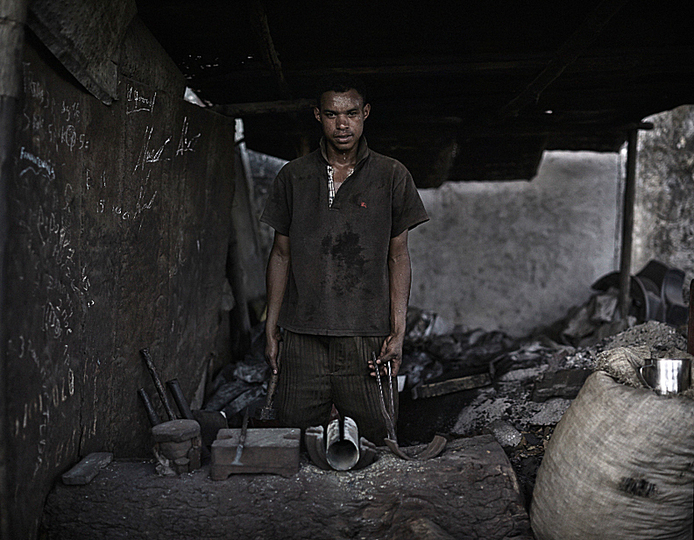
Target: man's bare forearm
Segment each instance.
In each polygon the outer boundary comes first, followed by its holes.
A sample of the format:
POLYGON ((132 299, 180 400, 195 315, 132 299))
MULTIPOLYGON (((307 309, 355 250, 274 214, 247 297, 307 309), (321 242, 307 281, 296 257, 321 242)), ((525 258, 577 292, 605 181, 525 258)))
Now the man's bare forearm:
POLYGON ((267 310, 266 323, 266 359, 275 373, 278 371, 277 356, 278 356, 280 335, 278 325, 279 314, 284 296, 291 265, 291 251, 288 237, 276 233, 268 262, 266 277, 267 310))
POLYGON ((407 242, 407 231, 390 240, 388 262, 390 298, 390 323, 391 327, 390 334, 384 342, 377 363, 381 365, 392 361, 393 375, 397 375, 402 359, 402 351, 406 327, 406 319, 411 283, 411 269, 409 253, 407 242))
POLYGON ((404 336, 406 328, 406 318, 410 292, 411 282, 411 266, 407 241, 407 231, 392 240, 389 255, 390 312, 391 316, 391 334, 399 336, 404 336))

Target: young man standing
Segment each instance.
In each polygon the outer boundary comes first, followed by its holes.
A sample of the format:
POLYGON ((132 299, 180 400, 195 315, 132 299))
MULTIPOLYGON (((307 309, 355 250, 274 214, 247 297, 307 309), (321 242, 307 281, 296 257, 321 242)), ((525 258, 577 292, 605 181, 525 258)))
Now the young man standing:
POLYGON ((261 220, 276 229, 267 269, 266 358, 274 372, 280 372, 275 401, 280 421, 289 426, 304 428, 327 424, 334 404, 340 414, 356 420, 360 435, 379 445, 388 434, 380 407, 379 387, 368 365, 374 353, 381 368, 390 362, 395 377, 401 364, 411 277, 407 237, 409 229, 429 220, 411 176, 400 162, 370 150, 362 133, 371 110, 359 81, 337 76, 320 86, 314 115, 322 127, 323 136, 318 150, 286 164, 275 179, 261 220))

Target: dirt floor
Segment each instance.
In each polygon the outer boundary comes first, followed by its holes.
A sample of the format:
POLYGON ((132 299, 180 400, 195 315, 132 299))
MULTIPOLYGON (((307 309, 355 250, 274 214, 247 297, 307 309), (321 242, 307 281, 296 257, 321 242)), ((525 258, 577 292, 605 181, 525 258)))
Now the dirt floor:
MULTIPOLYGON (((425 399, 414 399, 407 389, 401 394, 398 433, 401 447, 427 444, 437 433, 445 436, 449 443, 440 457, 424 462, 399 460, 384 447, 379 448, 377 461, 364 470, 343 472, 320 470, 302 450, 298 473, 289 479, 273 475, 238 475, 216 482, 209 479, 209 463, 191 474, 173 478, 156 475, 153 462, 113 462, 87 486, 66 486, 58 483, 47 502, 43 528, 47 539, 94 538, 309 538, 486 539, 531 539, 529 511, 535 479, 553 430, 572 401, 571 388, 546 383, 560 373, 581 373, 598 368, 605 353, 618 347, 641 347, 656 356, 686 353, 686 341, 682 331, 652 320, 601 340, 588 347, 569 347, 541 337, 510 343, 507 350, 492 350, 496 368, 492 385, 425 399), (538 387, 543 387, 544 398, 538 399, 538 387)), ((430 357, 427 365, 439 376, 446 371, 432 366, 430 357)), ((448 348, 459 342, 448 339, 448 348)), ((433 361, 441 363, 441 353, 433 361)))

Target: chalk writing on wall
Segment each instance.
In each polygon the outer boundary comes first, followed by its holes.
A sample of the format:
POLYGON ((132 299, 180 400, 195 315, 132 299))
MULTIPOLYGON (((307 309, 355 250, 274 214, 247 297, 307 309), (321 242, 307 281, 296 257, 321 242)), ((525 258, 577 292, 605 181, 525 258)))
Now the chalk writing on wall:
POLYGON ((185 152, 194 151, 194 146, 201 134, 199 133, 193 136, 189 140, 188 136, 189 122, 187 116, 184 119, 178 146, 176 153, 177 156, 183 155, 185 152))
POLYGON ((147 126, 145 130, 144 142, 135 166, 134 172, 144 169, 145 165, 159 162, 163 159, 162 156, 167 145, 171 141, 170 137, 166 139, 163 144, 157 147, 151 147, 151 140, 154 127, 147 126))
POLYGON ((128 84, 126 104, 126 114, 128 115, 139 112, 147 112, 151 114, 153 112, 157 94, 154 90, 150 96, 144 95, 144 91, 128 84))

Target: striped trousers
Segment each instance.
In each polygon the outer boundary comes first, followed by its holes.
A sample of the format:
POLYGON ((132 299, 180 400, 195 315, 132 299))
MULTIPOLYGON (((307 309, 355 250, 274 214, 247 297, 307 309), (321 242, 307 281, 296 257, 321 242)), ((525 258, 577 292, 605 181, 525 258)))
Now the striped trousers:
MULTIPOLYGON (((375 377, 371 377, 367 362, 373 353, 379 354, 385 337, 342 337, 301 334, 285 331, 280 353, 279 378, 275 400, 279 421, 287 427, 297 427, 304 428, 328 424, 333 404, 341 415, 352 418, 356 422, 360 435, 377 445, 383 445, 387 432, 380 403, 379 388, 375 377)), ((397 385, 393 385, 396 416, 398 401, 397 385)), ((388 403, 387 380, 382 377, 388 403)))

